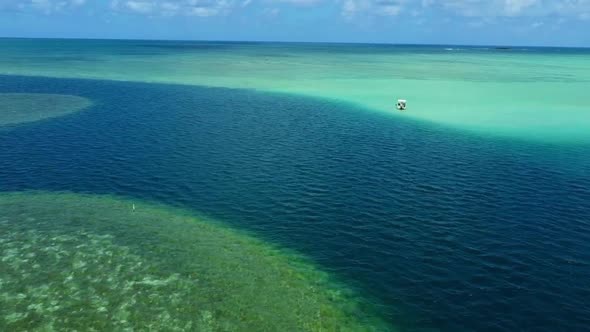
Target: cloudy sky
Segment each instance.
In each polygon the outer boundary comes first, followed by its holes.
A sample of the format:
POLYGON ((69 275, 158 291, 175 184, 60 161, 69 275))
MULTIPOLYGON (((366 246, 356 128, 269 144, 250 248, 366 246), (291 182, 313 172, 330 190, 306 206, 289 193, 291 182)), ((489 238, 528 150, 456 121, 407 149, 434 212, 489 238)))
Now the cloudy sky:
POLYGON ((0 0, 0 37, 138 38, 159 39, 241 40, 304 41, 462 44, 590 46, 590 0, 0 0))

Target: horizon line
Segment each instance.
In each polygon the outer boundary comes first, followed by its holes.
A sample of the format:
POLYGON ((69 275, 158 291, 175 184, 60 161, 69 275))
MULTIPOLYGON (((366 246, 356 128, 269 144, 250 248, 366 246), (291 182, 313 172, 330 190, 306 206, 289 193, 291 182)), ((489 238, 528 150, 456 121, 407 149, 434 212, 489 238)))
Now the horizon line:
POLYGON ((497 48, 501 47, 512 48, 520 48, 524 47, 537 48, 561 48, 584 49, 590 49, 590 46, 565 46, 521 45, 499 44, 467 44, 423 43, 402 43, 380 42, 365 42, 343 41, 290 41, 268 40, 233 40, 229 39, 223 40, 209 39, 161 39, 139 38, 102 38, 80 37, 26 37, 0 36, 0 39, 10 39, 33 40, 39 39, 44 40, 60 40, 115 41, 144 41, 167 42, 204 42, 227 43, 262 43, 303 44, 318 44, 363 45, 378 45, 401 46, 444 46, 485 47, 492 47, 497 48))

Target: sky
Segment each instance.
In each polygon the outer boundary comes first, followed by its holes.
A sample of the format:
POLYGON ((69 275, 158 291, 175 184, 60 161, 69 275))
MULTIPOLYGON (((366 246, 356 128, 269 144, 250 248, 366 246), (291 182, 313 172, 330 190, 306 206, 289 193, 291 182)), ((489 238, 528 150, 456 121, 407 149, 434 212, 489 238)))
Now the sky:
POLYGON ((574 46, 590 47, 590 0, 0 0, 0 37, 91 38, 203 40, 343 42, 433 44, 507 45, 574 46))

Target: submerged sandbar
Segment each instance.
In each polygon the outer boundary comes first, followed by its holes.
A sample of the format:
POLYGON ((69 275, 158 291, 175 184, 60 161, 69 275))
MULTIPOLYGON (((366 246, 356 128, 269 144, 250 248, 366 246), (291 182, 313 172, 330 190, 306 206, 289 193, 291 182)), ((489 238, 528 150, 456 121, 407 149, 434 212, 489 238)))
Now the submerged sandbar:
POLYGON ((6 41, 1 42, 6 48, 0 56, 0 74, 68 78, 86 78, 156 83, 167 83, 250 89, 322 98, 350 103, 362 108, 387 114, 395 121, 398 116, 417 119, 475 132, 544 142, 590 143, 590 95, 586 92, 590 79, 590 58, 587 50, 559 50, 527 49, 509 52, 477 47, 450 48, 443 46, 342 45, 326 44, 225 43, 141 41, 92 42, 84 41, 6 41), (395 100, 408 99, 407 112, 400 114, 395 107, 395 100))
POLYGON ((11 125, 38 121, 44 119, 57 117, 80 111, 92 105, 91 101, 85 98, 71 95, 51 94, 25 93, 0 93, 0 126, 5 125, 11 125))
POLYGON ((0 330, 74 330, 259 331, 372 331, 391 330, 369 309, 367 303, 296 254, 285 251, 212 221, 197 218, 182 210, 105 196, 37 193, 0 194, 0 279, 2 287, 0 298, 0 330))

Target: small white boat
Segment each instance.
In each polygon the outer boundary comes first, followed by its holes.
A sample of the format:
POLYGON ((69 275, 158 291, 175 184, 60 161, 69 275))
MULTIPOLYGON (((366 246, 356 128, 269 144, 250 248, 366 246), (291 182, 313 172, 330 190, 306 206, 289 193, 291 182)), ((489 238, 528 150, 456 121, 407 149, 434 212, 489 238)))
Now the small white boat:
POLYGON ((396 106, 398 110, 402 111, 406 109, 407 105, 407 101, 404 99, 398 99, 396 106))

